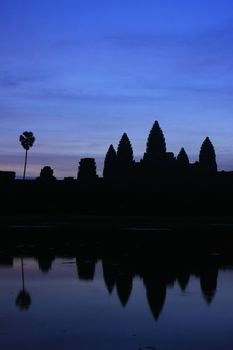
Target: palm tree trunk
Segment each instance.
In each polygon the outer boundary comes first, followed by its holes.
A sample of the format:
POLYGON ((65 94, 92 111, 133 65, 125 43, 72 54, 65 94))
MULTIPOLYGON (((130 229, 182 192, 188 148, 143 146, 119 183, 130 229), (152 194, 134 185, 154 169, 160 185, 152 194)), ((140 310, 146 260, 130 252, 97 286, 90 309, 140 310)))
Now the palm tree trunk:
POLYGON ((24 270, 23 259, 21 256, 21 267, 22 281, 22 288, 24 291, 24 270))
POLYGON ((23 180, 25 180, 26 169, 27 161, 27 154, 28 150, 26 150, 25 159, 24 167, 23 180))

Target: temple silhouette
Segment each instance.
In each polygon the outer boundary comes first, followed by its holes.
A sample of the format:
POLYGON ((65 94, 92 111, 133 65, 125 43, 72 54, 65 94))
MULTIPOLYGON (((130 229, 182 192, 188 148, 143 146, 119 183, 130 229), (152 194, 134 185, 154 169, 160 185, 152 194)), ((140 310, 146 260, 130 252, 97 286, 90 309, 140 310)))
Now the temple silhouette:
POLYGON ((30 213, 34 212, 49 213, 53 212, 59 215, 63 213, 114 214, 173 215, 194 215, 198 214, 205 215, 232 215, 232 208, 227 204, 231 201, 233 194, 233 172, 218 171, 217 166, 215 150, 211 140, 207 136, 200 146, 199 160, 192 164, 183 146, 177 156, 167 150, 165 137, 159 123, 155 121, 150 131, 147 141, 145 151, 140 161, 135 161, 132 145, 127 134, 123 134, 116 149, 111 143, 104 158, 103 176, 97 175, 96 162, 94 158, 84 158, 80 159, 76 177, 69 176, 61 180, 57 180, 51 167, 47 165, 42 168, 38 177, 34 180, 21 180, 15 179, 15 172, 0 171, 0 189, 2 196, 0 208, 3 212, 11 211, 19 213, 30 213), (28 205, 28 198, 33 198, 33 205, 28 205))
MULTIPOLYGON (((116 150, 112 144, 109 147, 105 156, 103 172, 103 178, 107 181, 126 181, 131 178, 144 179, 149 179, 161 175, 168 175, 172 176, 177 175, 196 173, 212 174, 217 172, 217 166, 215 150, 208 136, 203 142, 200 149, 199 160, 194 163, 190 163, 189 158, 184 148, 182 147, 176 158, 173 152, 169 152, 167 151, 165 138, 162 130, 159 125, 158 121, 155 121, 150 131, 148 138, 145 152, 141 160, 138 162, 134 161, 133 148, 127 134, 123 133, 116 150)), ((96 170, 96 163, 94 158, 82 158, 79 163, 77 179, 83 182, 93 182, 97 180, 98 176, 96 170)))
MULTIPOLYGON (((215 149, 208 136, 201 145, 199 156, 199 160, 192 164, 190 163, 189 158, 184 148, 182 147, 176 158, 173 152, 167 152, 165 137, 162 130, 159 125, 158 121, 155 121, 150 131, 147 141, 146 150, 140 162, 134 161, 133 148, 127 134, 123 134, 119 142, 117 149, 111 144, 105 156, 103 172, 103 178, 106 180, 121 180, 133 177, 152 177, 160 174, 164 175, 169 174, 173 176, 177 173, 198 172, 207 173, 211 174, 217 172, 217 167, 215 149)), ((80 182, 95 182, 98 178, 96 167, 96 163, 94 158, 82 158, 79 163, 77 178, 80 182)), ((38 180, 50 182, 56 179, 53 173, 53 169, 49 166, 44 166, 41 170, 38 180)), ((15 172, 0 171, 0 182, 15 180, 15 172)), ((65 177, 66 182, 75 178, 70 177, 65 177)))
MULTIPOLYGON (((149 179, 161 175, 168 175, 172 176, 197 172, 211 174, 217 172, 217 168, 216 157, 214 147, 208 137, 202 143, 199 156, 199 162, 195 162, 194 164, 190 164, 188 156, 183 146, 176 158, 172 152, 167 152, 165 137, 159 125, 158 121, 155 121, 149 134, 145 152, 142 159, 138 162, 134 161, 133 153, 133 149, 129 139, 126 133, 123 134, 118 145, 117 151, 111 144, 105 157, 103 175, 105 179, 110 180, 134 177, 143 179, 145 178, 149 179)), ((90 169, 89 174, 93 169, 93 165, 90 169)))

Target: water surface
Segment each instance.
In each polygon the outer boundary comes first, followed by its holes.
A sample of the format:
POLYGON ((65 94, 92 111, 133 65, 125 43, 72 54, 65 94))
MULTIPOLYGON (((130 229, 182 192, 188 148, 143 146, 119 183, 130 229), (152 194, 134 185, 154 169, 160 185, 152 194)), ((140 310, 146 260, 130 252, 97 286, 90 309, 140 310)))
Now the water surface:
POLYGON ((23 257, 8 258, 1 262, 0 271, 0 347, 5 350, 12 349, 70 349, 161 349, 168 350, 172 349, 189 350, 195 349, 228 350, 233 348, 233 270, 231 266, 218 266, 214 264, 194 265, 175 269, 172 263, 165 267, 156 263, 149 269, 139 263, 133 264, 126 256, 120 259, 98 258, 90 255, 78 257, 23 257))

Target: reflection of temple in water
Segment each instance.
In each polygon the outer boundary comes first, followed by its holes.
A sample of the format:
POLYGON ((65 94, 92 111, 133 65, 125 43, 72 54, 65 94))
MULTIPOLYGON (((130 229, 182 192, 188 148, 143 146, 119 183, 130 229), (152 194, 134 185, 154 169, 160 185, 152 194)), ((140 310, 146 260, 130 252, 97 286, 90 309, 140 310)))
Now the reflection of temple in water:
MULTIPOLYGON (((141 264, 137 261, 133 265, 129 258, 125 259, 125 258, 120 257, 115 259, 107 258, 103 258, 102 263, 103 276, 106 288, 111 295, 114 288, 116 289, 116 293, 122 306, 125 307, 130 299, 133 287, 133 281, 134 277, 138 276, 142 278, 145 287, 147 300, 152 314, 155 320, 158 320, 165 305, 167 287, 172 288, 177 283, 183 293, 187 290, 190 277, 194 274, 200 278, 200 285, 204 299, 208 304, 212 302, 216 290, 217 284, 218 269, 216 265, 205 263, 202 268, 198 268, 193 270, 188 268, 184 269, 183 265, 179 265, 177 267, 167 265, 160 268, 157 265, 152 259, 141 264), (137 267, 140 267, 140 271, 137 271, 137 267)), ((96 260, 86 260, 82 258, 77 260, 78 262, 78 268, 82 267, 84 272, 78 274, 80 279, 90 279, 94 279, 94 269, 96 260)))
POLYGON ((208 304, 210 304, 212 301, 214 297, 217 287, 218 270, 216 266, 212 265, 202 268, 200 274, 200 286, 204 297, 208 304))
MULTIPOLYGON (((138 276, 143 282, 145 289, 145 296, 154 319, 158 320, 165 305, 167 291, 177 285, 179 286, 182 293, 186 293, 191 275, 199 279, 199 283, 203 298, 207 304, 212 304, 217 289, 218 267, 217 262, 208 261, 204 261, 200 264, 187 264, 185 269, 184 266, 185 262, 182 264, 174 264, 171 268, 169 263, 164 264, 158 260, 154 260, 150 257, 143 261, 133 258, 122 256, 112 258, 109 256, 102 259, 94 252, 89 252, 86 248, 81 250, 81 254, 76 256, 77 275, 79 280, 86 281, 93 281, 95 277, 95 269, 97 261, 102 261, 102 269, 105 286, 110 295, 115 288, 115 294, 118 298, 122 306, 126 307, 132 293, 133 287, 133 279, 138 276)), ((24 274, 23 261, 21 258, 22 282, 23 287, 17 297, 16 304, 22 309, 26 309, 30 306, 31 300, 30 296, 24 288, 24 274)), ((43 272, 47 272, 52 269, 52 263, 56 257, 51 254, 38 254, 35 258, 38 262, 38 268, 43 272)), ((13 268, 13 258, 3 254, 0 258, 0 268, 13 268)))
POLYGON ((182 270, 178 272, 177 277, 177 281, 180 286, 181 290, 184 291, 185 291, 188 285, 189 279, 190 279, 190 275, 188 271, 182 269, 182 270))
POLYGON ((160 279, 158 275, 155 279, 151 276, 150 278, 145 278, 144 281, 146 289, 146 293, 149 306, 155 320, 158 320, 159 317, 164 305, 166 297, 166 284, 162 277, 162 275, 160 279))
POLYGON ((115 262, 109 259, 103 258, 102 261, 103 276, 105 283, 106 286, 108 290, 109 294, 111 294, 115 286, 116 282, 117 270, 117 266, 115 262))
POLYGON ((132 289, 133 276, 127 273, 122 272, 117 276, 116 285, 117 293, 122 306, 126 306, 127 303, 130 297, 130 296, 132 289))
POLYGON ((48 273, 51 269, 52 268, 52 264, 55 258, 54 256, 48 253, 40 253, 37 258, 38 264, 40 271, 44 273, 48 273))
POLYGON ((95 269, 95 262, 94 260, 86 259, 84 260, 77 258, 76 261, 78 276, 80 280, 90 280, 90 281, 94 279, 95 269))
POLYGON ((77 273, 80 280, 86 280, 86 281, 90 280, 90 281, 94 279, 95 271, 95 266, 97 261, 96 257, 92 255, 87 252, 85 252, 78 256, 76 256, 76 259, 77 273))

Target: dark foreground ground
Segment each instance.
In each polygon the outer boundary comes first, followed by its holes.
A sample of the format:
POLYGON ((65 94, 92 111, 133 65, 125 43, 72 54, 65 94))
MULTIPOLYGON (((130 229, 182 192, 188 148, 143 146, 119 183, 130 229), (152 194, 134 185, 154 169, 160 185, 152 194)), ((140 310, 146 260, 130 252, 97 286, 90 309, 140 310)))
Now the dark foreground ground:
POLYGON ((178 259, 183 256, 191 256, 196 257, 205 255, 233 257, 233 217, 206 217, 202 216, 196 217, 176 217, 130 216, 123 216, 65 215, 59 217, 55 215, 13 215, 9 214, 0 217, 1 239, 1 251, 6 251, 16 254, 29 252, 33 255, 38 250, 42 252, 50 251, 54 254, 75 254, 78 248, 87 247, 101 252, 120 253, 129 252, 134 255, 143 257, 148 254, 155 256, 178 259))

